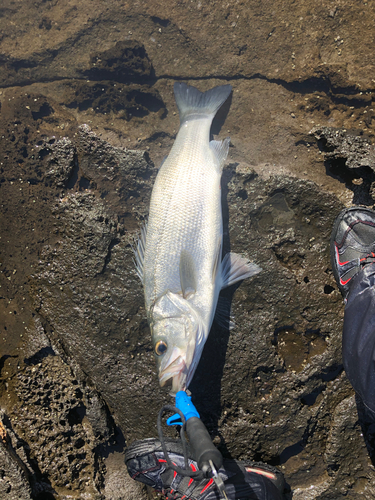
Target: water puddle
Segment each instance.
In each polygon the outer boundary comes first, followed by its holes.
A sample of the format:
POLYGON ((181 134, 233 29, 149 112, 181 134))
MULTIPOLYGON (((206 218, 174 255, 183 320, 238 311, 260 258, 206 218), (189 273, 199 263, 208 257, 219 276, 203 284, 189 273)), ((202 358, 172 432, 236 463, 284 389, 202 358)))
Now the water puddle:
POLYGON ((294 211, 289 208, 283 193, 280 192, 275 194, 267 201, 261 207, 259 218, 257 222, 259 229, 269 231, 271 227, 285 228, 289 228, 295 225, 294 220, 295 216, 294 211))
POLYGON ((302 371, 306 364, 310 362, 311 358, 324 352, 327 346, 326 342, 319 331, 308 331, 304 333, 299 333, 292 327, 283 327, 275 331, 275 343, 278 353, 284 360, 285 366, 288 370, 298 372, 302 371))

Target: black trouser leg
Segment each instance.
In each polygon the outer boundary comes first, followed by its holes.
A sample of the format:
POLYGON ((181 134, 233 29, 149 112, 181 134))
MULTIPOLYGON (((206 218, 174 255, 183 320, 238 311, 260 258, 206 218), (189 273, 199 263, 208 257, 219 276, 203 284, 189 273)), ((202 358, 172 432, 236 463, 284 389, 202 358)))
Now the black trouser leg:
POLYGON ((350 291, 345 309, 343 335, 343 362, 346 373, 354 389, 361 398, 366 406, 375 413, 375 264, 370 264, 354 277, 350 289, 350 291))

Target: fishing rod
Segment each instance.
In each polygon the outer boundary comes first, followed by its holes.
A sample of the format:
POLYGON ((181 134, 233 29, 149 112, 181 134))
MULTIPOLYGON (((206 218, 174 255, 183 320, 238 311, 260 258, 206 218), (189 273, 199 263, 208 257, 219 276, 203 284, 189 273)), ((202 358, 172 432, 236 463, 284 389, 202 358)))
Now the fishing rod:
MULTIPOLYGON (((207 430, 197 410, 191 401, 191 397, 184 391, 179 391, 176 395, 176 399, 175 406, 167 405, 160 410, 158 420, 158 430, 161 443, 163 447, 163 435, 161 425, 161 418, 164 411, 177 411, 177 413, 167 419, 167 426, 177 425, 182 426, 181 431, 181 438, 184 451, 185 461, 185 468, 188 470, 186 446, 186 442, 184 432, 186 430, 193 457, 204 477, 213 479, 220 493, 221 499, 227 500, 224 483, 218 472, 223 464, 223 457, 219 450, 215 447, 207 430)), ((181 468, 178 472, 186 474, 181 468)), ((166 449, 163 453, 166 454, 166 449)), ((188 474, 193 476, 194 474, 188 474)))

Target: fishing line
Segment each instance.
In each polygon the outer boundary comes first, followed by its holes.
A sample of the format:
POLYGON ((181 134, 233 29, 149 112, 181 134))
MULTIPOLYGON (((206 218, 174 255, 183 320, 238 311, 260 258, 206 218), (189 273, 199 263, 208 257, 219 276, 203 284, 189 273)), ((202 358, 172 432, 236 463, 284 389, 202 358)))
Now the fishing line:
POLYGON ((176 407, 171 405, 164 405, 159 412, 157 422, 157 427, 159 438, 165 458, 167 462, 168 467, 178 473, 185 477, 190 477, 199 480, 201 480, 205 478, 203 471, 199 471, 193 472, 188 463, 188 458, 187 443, 185 435, 186 427, 186 420, 183 412, 176 407), (182 444, 185 467, 185 470, 173 464, 170 459, 165 443, 162 427, 162 416, 166 411, 170 411, 179 415, 183 424, 180 430, 180 436, 182 444))

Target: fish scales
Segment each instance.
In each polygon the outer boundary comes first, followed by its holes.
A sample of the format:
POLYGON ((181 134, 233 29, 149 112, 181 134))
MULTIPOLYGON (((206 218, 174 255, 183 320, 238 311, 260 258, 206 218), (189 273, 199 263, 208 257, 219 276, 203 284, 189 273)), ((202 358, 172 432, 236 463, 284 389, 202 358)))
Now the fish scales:
POLYGON ((229 137, 222 142, 209 140, 212 120, 219 108, 229 96, 231 89, 230 85, 219 86, 204 93, 183 83, 176 83, 174 88, 176 100, 180 115, 180 128, 169 155, 160 167, 151 196, 148 224, 143 229, 135 252, 137 271, 143 282, 147 316, 152 334, 160 385, 172 380, 172 394, 187 388, 193 377, 212 323, 221 289, 259 272, 260 268, 239 255, 231 253, 221 258, 222 237, 223 233, 220 184, 222 169, 229 147, 229 137))
POLYGON ((145 285, 147 288, 145 294, 147 303, 151 303, 167 289, 177 293, 181 291, 179 270, 180 254, 183 249, 190 251, 197 265, 197 274, 202 287, 198 286, 198 290, 204 291, 203 283, 207 282, 207 274, 212 268, 211 256, 217 248, 217 244, 222 233, 220 198, 220 180, 221 174, 214 164, 213 154, 208 147, 210 123, 206 120, 201 120, 197 127, 194 121, 184 124, 168 158, 164 162, 153 191, 150 207, 147 236, 147 247, 144 264, 145 285))

